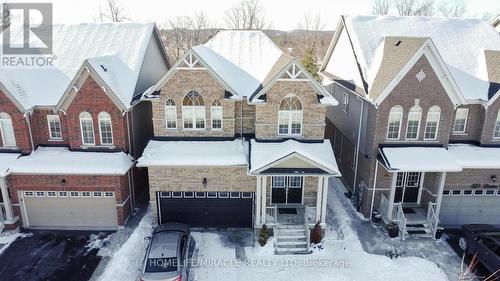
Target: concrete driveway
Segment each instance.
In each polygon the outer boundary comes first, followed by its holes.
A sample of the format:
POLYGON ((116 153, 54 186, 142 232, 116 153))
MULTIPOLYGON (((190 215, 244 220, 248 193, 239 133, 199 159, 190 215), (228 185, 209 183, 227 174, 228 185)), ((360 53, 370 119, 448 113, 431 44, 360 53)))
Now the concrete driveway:
POLYGON ((10 280, 73 280, 77 281, 82 280, 88 280, 99 263, 101 258, 97 253, 99 249, 90 247, 92 240, 98 237, 101 241, 110 234, 104 233, 74 231, 31 231, 33 236, 22 239, 18 239, 11 244, 0 257, 0 272, 1 280, 5 281, 10 280))

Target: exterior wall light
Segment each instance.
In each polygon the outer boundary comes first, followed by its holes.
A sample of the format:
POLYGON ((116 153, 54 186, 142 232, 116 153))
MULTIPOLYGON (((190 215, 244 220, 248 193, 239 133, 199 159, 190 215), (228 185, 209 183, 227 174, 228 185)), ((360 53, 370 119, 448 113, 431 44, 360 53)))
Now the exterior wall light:
POLYGON ((204 186, 206 189, 207 185, 207 179, 205 176, 202 181, 203 188, 204 186))

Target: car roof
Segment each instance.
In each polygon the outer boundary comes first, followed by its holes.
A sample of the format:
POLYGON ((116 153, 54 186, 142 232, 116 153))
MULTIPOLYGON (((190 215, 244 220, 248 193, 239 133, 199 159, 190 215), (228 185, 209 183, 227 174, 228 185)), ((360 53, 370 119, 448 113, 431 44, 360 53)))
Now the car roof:
POLYGON ((188 233, 190 232, 189 227, 188 225, 174 222, 175 223, 168 223, 162 224, 156 227, 153 232, 153 235, 157 233, 164 232, 172 231, 176 231, 181 232, 188 233))
POLYGON ((478 233, 477 236, 480 236, 489 238, 493 240, 498 244, 500 245, 500 232, 481 232, 483 233, 478 233))
POLYGON ((178 251, 178 244, 180 240, 182 233, 180 232, 163 232, 154 234, 152 240, 149 254, 149 258, 163 258, 178 257, 177 249, 178 251))

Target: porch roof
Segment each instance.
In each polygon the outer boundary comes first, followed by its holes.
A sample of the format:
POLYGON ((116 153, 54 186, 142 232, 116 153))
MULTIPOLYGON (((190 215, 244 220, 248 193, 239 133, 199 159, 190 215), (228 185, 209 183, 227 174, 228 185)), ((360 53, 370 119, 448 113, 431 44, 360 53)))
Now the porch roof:
POLYGON ((64 147, 39 147, 29 155, 18 158, 10 167, 10 172, 14 174, 57 175, 61 174, 90 175, 125 175, 134 163, 134 159, 129 155, 122 152, 94 152, 72 151, 64 147))
POLYGON ((251 143, 250 164, 250 173, 260 173, 270 169, 277 171, 295 173, 299 170, 303 173, 310 173, 309 171, 321 169, 322 173, 331 175, 340 176, 340 174, 332 148, 329 139, 322 142, 312 142, 306 143, 293 140, 289 140, 282 142, 258 142, 252 139, 251 143), (304 167, 288 167, 285 165, 279 165, 294 157, 306 164, 304 167))
POLYGON ((500 147, 482 147, 474 145, 468 144, 449 144, 449 151, 456 159, 461 166, 465 169, 500 169, 500 147))
POLYGON ((17 160, 20 155, 19 153, 0 153, 0 177, 4 177, 8 175, 10 171, 9 169, 12 164, 17 160))
POLYGON ((236 139, 231 141, 169 141, 165 141, 153 140, 149 142, 142 155, 138 160, 138 167, 159 166, 232 166, 247 165, 248 146, 246 141, 242 143, 241 139, 236 139))
POLYGON ((448 150, 443 147, 384 147, 380 149, 383 163, 388 169, 396 171, 407 172, 415 171, 416 172, 458 172, 462 171, 462 168, 453 155, 448 150))

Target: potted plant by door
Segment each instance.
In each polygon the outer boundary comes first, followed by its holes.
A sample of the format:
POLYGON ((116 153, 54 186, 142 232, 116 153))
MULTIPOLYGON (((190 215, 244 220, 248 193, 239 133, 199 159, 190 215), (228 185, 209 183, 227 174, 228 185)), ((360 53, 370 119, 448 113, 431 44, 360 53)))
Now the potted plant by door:
POLYGON ((397 224, 392 223, 387 226, 387 228, 388 234, 390 238, 393 238, 398 237, 399 233, 399 228, 397 224))

